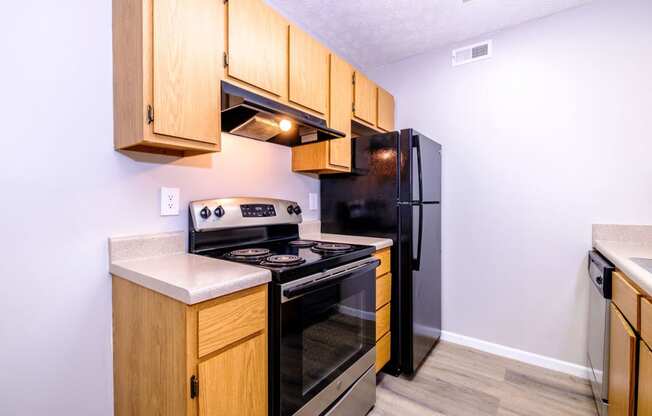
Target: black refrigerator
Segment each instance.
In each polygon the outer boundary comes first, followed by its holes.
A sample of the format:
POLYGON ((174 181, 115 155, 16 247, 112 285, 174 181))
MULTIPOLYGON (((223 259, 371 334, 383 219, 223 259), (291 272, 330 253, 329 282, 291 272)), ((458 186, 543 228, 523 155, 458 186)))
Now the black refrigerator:
POLYGON ((353 140, 352 172, 348 174, 321 176, 321 206, 322 232, 391 238, 394 243, 392 254, 391 360, 384 369, 388 373, 413 375, 439 340, 441 333, 441 145, 414 130, 409 129, 396 132, 360 137, 353 140))

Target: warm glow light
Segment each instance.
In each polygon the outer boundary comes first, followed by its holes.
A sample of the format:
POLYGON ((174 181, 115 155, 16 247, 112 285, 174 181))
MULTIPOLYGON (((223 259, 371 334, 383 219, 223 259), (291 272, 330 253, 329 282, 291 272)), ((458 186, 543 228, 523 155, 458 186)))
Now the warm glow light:
POLYGON ((292 123, 290 120, 286 119, 281 119, 279 123, 279 126, 281 130, 285 132, 289 131, 292 127, 292 123))

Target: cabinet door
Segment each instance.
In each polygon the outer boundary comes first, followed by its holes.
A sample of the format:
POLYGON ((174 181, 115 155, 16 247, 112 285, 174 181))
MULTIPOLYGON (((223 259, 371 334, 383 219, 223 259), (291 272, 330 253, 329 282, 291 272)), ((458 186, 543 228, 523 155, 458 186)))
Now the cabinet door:
POLYGON ((199 416, 267 416, 267 349, 265 331, 257 335, 233 346, 219 353, 215 356, 199 364, 199 416))
POLYGON ((625 416, 630 416, 634 414, 635 407, 634 399, 636 376, 636 354, 637 342, 636 335, 627 321, 615 306, 611 304, 610 320, 611 318, 609 381, 609 390, 608 394, 609 406, 609 413, 612 415, 625 416))
POLYGON ((640 342, 640 349, 639 379, 638 390, 638 416, 652 415, 652 350, 644 342, 640 342))
POLYGON ((223 3, 212 0, 153 0, 153 80, 154 132, 158 134, 217 144, 220 136, 220 57, 224 50, 223 3))
POLYGON ((394 97, 386 91, 379 87, 378 90, 378 115, 377 126, 381 129, 388 131, 393 131, 395 127, 394 115, 395 109, 394 97))
POLYGON ((377 90, 376 85, 361 73, 357 71, 355 72, 354 95, 354 110, 353 112, 355 117, 374 126, 376 125, 377 109, 377 90))
POLYGON ((227 2, 228 16, 228 67, 227 71, 229 76, 245 82, 279 96, 287 96, 288 60, 288 25, 285 20, 261 0, 237 0, 227 2))
POLYGON ((295 103, 325 115, 328 111, 329 73, 329 51, 313 38, 303 31, 295 26, 290 26, 289 34, 290 38, 289 45, 289 100, 295 103))
POLYGON ((352 83, 353 69, 349 63, 335 55, 331 54, 330 63, 330 127, 345 133, 346 137, 339 139, 330 140, 330 164, 343 167, 349 169, 351 168, 351 107, 353 100, 353 87, 352 83))

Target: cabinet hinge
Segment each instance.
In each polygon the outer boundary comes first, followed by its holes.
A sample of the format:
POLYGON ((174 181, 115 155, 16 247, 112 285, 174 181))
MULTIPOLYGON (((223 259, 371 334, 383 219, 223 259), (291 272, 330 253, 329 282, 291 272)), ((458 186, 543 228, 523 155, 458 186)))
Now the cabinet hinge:
POLYGON ((356 76, 355 71, 352 76, 352 84, 355 85, 356 81, 356 76))
POLYGON ((154 121, 154 110, 152 106, 148 104, 147 109, 147 124, 152 124, 154 121))
POLYGON ((199 381, 197 376, 193 375, 190 380, 190 398, 193 399, 197 397, 198 397, 199 391, 199 381))
POLYGON ((229 63, 228 55, 225 51, 223 54, 223 63, 224 67, 228 67, 229 63))

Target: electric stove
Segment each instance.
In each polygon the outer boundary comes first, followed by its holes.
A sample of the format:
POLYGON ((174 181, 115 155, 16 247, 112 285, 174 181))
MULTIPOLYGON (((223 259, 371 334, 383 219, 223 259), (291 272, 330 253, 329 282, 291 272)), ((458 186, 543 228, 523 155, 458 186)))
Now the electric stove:
POLYGON ((191 253, 227 261, 243 263, 269 270, 273 276, 269 289, 269 415, 274 416, 313 416, 327 414, 366 415, 375 402, 375 270, 380 262, 372 256, 375 247, 299 239, 298 225, 302 220, 302 210, 296 202, 262 198, 227 198, 191 202, 189 209, 189 248, 191 253))

